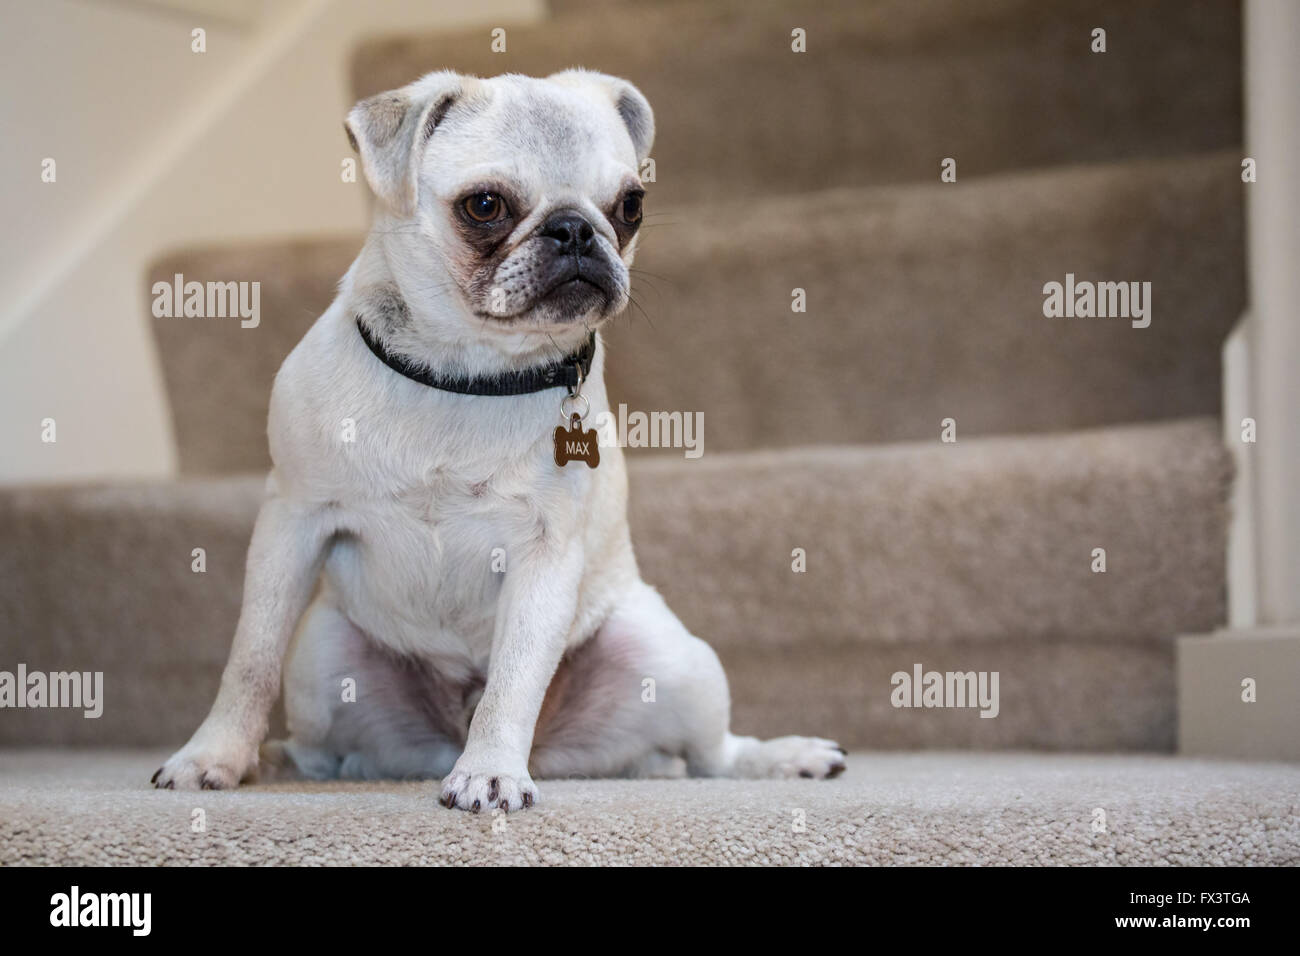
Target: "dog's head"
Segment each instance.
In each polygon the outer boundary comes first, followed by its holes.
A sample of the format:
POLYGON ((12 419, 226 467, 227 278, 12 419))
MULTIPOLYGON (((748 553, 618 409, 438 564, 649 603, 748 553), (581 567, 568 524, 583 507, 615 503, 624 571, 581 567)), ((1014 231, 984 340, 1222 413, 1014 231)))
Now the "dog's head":
POLYGON ((368 181, 382 205, 375 226, 398 251, 390 264, 405 292, 441 297, 455 307, 440 310, 440 321, 471 323, 474 331, 551 334, 596 326, 628 304, 630 266, 642 216, 642 188, 637 169, 650 150, 654 132, 653 114, 643 95, 627 81, 585 70, 568 70, 541 80, 513 74, 484 80, 449 72, 433 73, 406 87, 366 99, 352 109, 345 124, 368 181))

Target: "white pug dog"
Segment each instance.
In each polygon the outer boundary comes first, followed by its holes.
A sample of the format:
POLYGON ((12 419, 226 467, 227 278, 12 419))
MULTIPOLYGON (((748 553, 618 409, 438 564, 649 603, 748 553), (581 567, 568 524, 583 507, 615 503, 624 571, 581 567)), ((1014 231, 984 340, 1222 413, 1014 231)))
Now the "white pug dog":
POLYGON ((637 173, 655 135, 652 109, 632 84, 606 75, 573 69, 540 80, 511 74, 486 80, 443 71, 356 105, 345 124, 378 202, 372 231, 330 306, 286 360, 274 384, 268 430, 274 466, 250 546, 240 620, 215 704, 195 735, 154 774, 157 787, 230 788, 253 775, 283 672, 290 740, 262 747, 262 762, 316 778, 442 777, 442 804, 472 810, 526 808, 538 799, 533 777, 649 775, 683 767, 694 776, 831 778, 844 769, 843 750, 825 738, 787 737, 766 741, 730 734, 728 682, 712 649, 689 633, 639 573, 626 520, 627 479, 620 449, 595 450, 579 418, 608 409, 597 328, 625 308, 644 191, 637 173))

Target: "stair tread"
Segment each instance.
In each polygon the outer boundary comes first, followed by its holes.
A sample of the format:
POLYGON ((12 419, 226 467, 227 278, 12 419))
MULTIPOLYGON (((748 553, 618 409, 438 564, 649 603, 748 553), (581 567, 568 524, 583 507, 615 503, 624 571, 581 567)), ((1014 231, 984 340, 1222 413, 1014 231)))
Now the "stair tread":
MULTIPOLYGON (((1210 632, 1223 622, 1228 461, 1215 420, 1197 419, 1068 433, 893 445, 711 454, 694 461, 647 458, 630 462, 630 524, 641 570, 691 629, 716 647, 731 676, 738 725, 763 733, 790 732, 775 725, 822 715, 827 733, 855 743, 887 731, 894 745, 1169 747, 1173 744, 1172 640, 1179 634, 1210 632), (1000 669, 1007 701, 998 720, 967 720, 968 712, 943 712, 918 725, 878 696, 892 673, 918 664, 943 670, 1000 669), (1107 573, 1091 571, 1095 547, 1107 551, 1107 573), (792 549, 806 549, 807 572, 792 571, 792 549)), ((8 626, 0 635, 0 660, 21 660, 24 635, 42 633, 41 670, 102 670, 113 675, 114 706, 95 722, 70 712, 14 710, 0 724, 0 743, 162 743, 201 719, 215 691, 239 611, 246 549, 263 486, 258 475, 202 481, 0 493, 0 568, 8 626), (206 573, 191 571, 191 548, 206 548, 206 573), (157 724, 160 708, 174 724, 157 724)))
POLYGON ((1057 163, 1173 154, 1232 146, 1241 139, 1240 17, 1237 5, 1216 0, 1155 0, 1137 5, 1118 0, 1041 3, 1034 0, 824 1, 814 6, 746 0, 705 3, 595 5, 536 24, 507 25, 507 50, 491 52, 488 27, 423 36, 379 39, 361 45, 353 64, 353 87, 358 98, 403 85, 430 70, 450 68, 487 77, 508 71, 541 76, 576 64, 626 77, 638 85, 657 109, 657 188, 674 199, 761 195, 767 192, 875 182, 938 180, 940 159, 954 156, 963 175, 1057 163), (1091 29, 1101 24, 1109 31, 1108 52, 1094 55, 1089 49, 1091 29), (797 26, 808 31, 808 53, 790 52, 790 30, 797 26))
POLYGON ((860 443, 928 438, 951 416, 966 434, 1041 431, 1219 412, 1220 346, 1245 308, 1242 190, 1237 152, 1218 152, 1199 156, 1046 169, 948 184, 847 189, 668 211, 669 225, 647 230, 637 254, 636 305, 617 318, 606 334, 611 399, 636 410, 677 409, 703 412, 715 449, 828 442, 860 443), (1151 282, 1151 326, 1137 329, 1126 319, 1047 318, 1043 313, 1045 282, 1066 282, 1067 273, 1087 281, 1151 282), (806 313, 790 311, 795 288, 806 291, 806 313))
POLYGON ((922 638, 938 642, 1019 640, 1170 641, 1176 633, 1210 631, 1224 620, 1223 570, 1229 466, 1216 420, 1203 418, 1030 436, 1007 436, 869 446, 853 445, 710 454, 690 463, 662 456, 632 463, 630 499, 639 559, 651 584, 662 578, 668 599, 699 634, 727 633, 718 643, 791 645, 805 635, 852 644, 888 644, 922 638), (804 576, 791 571, 791 549, 806 548, 810 570, 804 576), (1092 573, 1094 547, 1107 548, 1108 573, 1092 573), (717 587, 725 593, 707 595, 701 587, 717 587), (718 534, 691 534, 707 526, 718 534), (676 550, 690 539, 689 554, 676 550))
MULTIPOLYGON (((857 443, 929 438, 950 415, 963 435, 1042 431, 1219 412, 1220 344, 1245 306, 1242 200, 1236 152, 1048 169, 941 184, 870 187, 671 208, 641 239, 633 288, 638 304, 616 319, 605 334, 611 400, 634 409, 698 411, 705 415, 710 450, 816 443, 857 443), (1050 319, 1042 316, 1043 283, 1064 280, 1068 271, 1085 280, 1152 281, 1153 319, 1150 328, 1134 329, 1123 319, 1050 319), (791 289, 807 290, 808 312, 791 313, 791 289)), ((266 467, 265 419, 272 379, 283 359, 333 298, 337 282, 361 246, 359 237, 213 247, 175 252, 150 269, 150 282, 185 276, 261 280, 263 320, 255 331, 230 323, 153 319, 185 472, 227 472, 266 467)))
POLYGON ((1293 812, 1300 768, 1285 764, 1166 757, 1062 754, 850 753, 847 772, 834 782, 699 780, 695 781, 541 780, 541 803, 516 823, 528 837, 509 840, 471 816, 439 810, 429 782, 285 783, 242 787, 237 796, 203 794, 215 806, 208 836, 177 839, 177 825, 188 826, 192 797, 149 790, 147 777, 169 751, 0 751, 0 865, 483 864, 681 865, 688 864, 992 865, 1295 865, 1300 862, 1300 818, 1293 812), (790 838, 791 807, 806 811, 807 838, 790 838), (1103 807, 1111 826, 1103 833, 1091 828, 1093 807, 1103 807))

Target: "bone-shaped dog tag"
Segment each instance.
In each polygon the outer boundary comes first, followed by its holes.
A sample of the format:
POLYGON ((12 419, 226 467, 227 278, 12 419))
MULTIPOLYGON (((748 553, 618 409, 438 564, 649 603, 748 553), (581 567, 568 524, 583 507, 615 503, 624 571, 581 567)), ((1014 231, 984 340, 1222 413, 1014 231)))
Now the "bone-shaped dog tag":
POLYGON ((598 466, 600 458, 596 431, 583 429, 581 419, 576 413, 570 416, 570 427, 556 426, 554 433, 554 456, 557 466, 564 467, 569 461, 584 461, 591 469, 598 466))

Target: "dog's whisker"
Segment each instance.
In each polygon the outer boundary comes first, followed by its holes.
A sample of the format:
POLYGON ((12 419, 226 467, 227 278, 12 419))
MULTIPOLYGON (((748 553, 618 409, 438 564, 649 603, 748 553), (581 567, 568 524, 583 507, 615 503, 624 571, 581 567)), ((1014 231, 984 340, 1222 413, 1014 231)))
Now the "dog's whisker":
POLYGON ((675 280, 667 279, 662 279, 634 273, 633 276, 635 288, 643 288, 661 295, 664 291, 657 283, 664 282, 670 285, 676 285, 675 280))
POLYGON ((665 281, 672 282, 677 281, 670 277, 664 276, 660 274, 651 272, 647 270, 639 268, 631 267, 628 273, 638 276, 644 276, 665 281))
POLYGON ((644 307, 636 298, 629 294, 629 303, 635 307, 650 326, 652 330, 655 328, 654 323, 652 318, 644 307))

